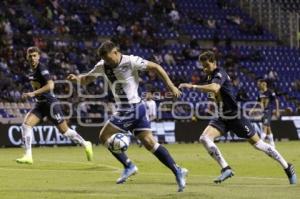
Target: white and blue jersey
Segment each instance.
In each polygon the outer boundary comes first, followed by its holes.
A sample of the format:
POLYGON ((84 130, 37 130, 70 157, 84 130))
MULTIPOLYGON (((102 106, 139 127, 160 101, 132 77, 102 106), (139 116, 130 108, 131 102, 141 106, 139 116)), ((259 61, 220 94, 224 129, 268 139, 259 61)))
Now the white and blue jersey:
POLYGON ((134 131, 132 132, 147 130, 151 130, 149 121, 146 116, 146 109, 145 105, 142 101, 138 93, 139 79, 138 71, 144 71, 147 67, 148 61, 141 58, 141 57, 130 55, 122 55, 120 63, 115 67, 107 65, 104 60, 100 60, 95 66, 88 74, 90 75, 99 76, 103 75, 107 81, 111 89, 118 107, 116 112, 110 118, 109 122, 117 128, 123 131, 134 131))

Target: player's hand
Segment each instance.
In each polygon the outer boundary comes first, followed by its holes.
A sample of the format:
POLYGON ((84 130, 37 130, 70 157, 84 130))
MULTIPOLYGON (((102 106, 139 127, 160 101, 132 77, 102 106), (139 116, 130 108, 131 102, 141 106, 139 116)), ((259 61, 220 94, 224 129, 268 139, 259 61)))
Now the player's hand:
POLYGON ((35 93, 33 92, 29 92, 27 93, 23 93, 22 95, 22 99, 26 99, 24 100, 35 97, 35 93))
POLYGON ((67 81, 68 80, 72 82, 77 82, 79 80, 78 76, 77 76, 73 74, 69 74, 67 77, 67 81))
POLYGON ((193 84, 186 83, 182 83, 179 85, 179 89, 184 88, 188 88, 189 89, 193 88, 193 84))
POLYGON ((174 97, 179 98, 180 97, 182 93, 177 87, 173 86, 171 87, 172 95, 173 93, 174 97))

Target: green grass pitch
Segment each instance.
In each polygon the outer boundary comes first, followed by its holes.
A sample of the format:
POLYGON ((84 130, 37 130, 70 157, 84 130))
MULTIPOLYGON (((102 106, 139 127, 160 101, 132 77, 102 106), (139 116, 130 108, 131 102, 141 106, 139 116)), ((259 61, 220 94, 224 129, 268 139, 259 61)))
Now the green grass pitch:
MULTIPOLYGON (((220 170, 218 166, 206 152, 201 144, 181 144, 165 145, 173 155, 177 163, 189 169, 189 175, 187 179, 187 187, 183 193, 177 193, 177 187, 174 176, 150 153, 143 148, 133 145, 128 150, 129 157, 134 161, 139 168, 139 173, 124 184, 120 185, 115 184, 115 180, 119 177, 122 167, 103 146, 94 147, 95 158, 93 162, 86 162, 84 151, 81 147, 53 147, 33 148, 34 165, 17 165, 14 160, 22 155, 23 150, 19 148, 0 149, 0 199, 75 199, 84 198, 111 199, 115 198, 124 199, 159 198, 173 198, 234 199, 293 199, 300 198, 300 185, 290 186, 285 174, 279 164, 264 154, 254 149, 248 143, 222 143, 218 144, 225 157, 235 171, 235 176, 221 184, 215 185, 212 180, 219 174, 220 170)), ((279 142, 276 147, 286 159, 294 164, 300 177, 300 142, 279 142)))

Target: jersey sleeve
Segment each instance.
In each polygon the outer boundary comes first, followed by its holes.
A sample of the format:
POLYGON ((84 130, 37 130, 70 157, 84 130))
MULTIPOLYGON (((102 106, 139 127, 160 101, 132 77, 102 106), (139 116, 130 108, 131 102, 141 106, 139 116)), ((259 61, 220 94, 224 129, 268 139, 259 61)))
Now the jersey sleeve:
POLYGON ((51 80, 51 76, 49 72, 48 68, 44 67, 40 67, 40 73, 43 78, 47 81, 51 80))
POLYGON ((220 85, 223 85, 224 81, 225 82, 227 75, 227 74, 221 71, 219 71, 212 77, 212 81, 210 82, 215 83, 216 83, 220 85))
POLYGON ((131 55, 130 58, 131 65, 133 69, 138 70, 146 70, 148 63, 148 61, 138 56, 135 56, 131 55))

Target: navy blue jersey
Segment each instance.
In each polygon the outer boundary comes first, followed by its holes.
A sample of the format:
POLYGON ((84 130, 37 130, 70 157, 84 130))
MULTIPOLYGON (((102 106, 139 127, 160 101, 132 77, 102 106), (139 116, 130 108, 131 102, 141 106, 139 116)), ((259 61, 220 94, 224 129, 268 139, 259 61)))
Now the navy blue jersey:
POLYGON ((263 99, 268 99, 268 101, 265 107, 264 106, 264 110, 273 110, 274 106, 275 106, 276 94, 275 92, 271 91, 268 89, 267 91, 261 92, 259 94, 259 99, 260 103, 263 99))
MULTIPOLYGON (((47 81, 51 80, 50 74, 48 68, 44 65, 40 63, 39 63, 37 67, 34 69, 31 68, 28 77, 29 80, 34 91, 46 85, 47 83, 47 81)), ((51 102, 56 101, 56 99, 54 95, 49 91, 38 96, 36 96, 36 99, 39 101, 44 101, 51 102)))
POLYGON ((222 115, 227 116, 232 116, 236 115, 238 111, 238 107, 233 87, 232 83, 230 78, 226 72, 223 68, 216 68, 212 73, 212 74, 208 76, 208 83, 216 83, 220 85, 221 87, 219 93, 216 95, 210 93, 210 97, 214 97, 214 98, 218 105, 219 111, 222 115))

